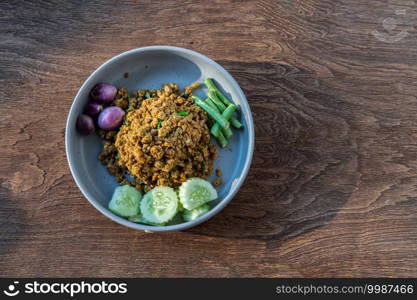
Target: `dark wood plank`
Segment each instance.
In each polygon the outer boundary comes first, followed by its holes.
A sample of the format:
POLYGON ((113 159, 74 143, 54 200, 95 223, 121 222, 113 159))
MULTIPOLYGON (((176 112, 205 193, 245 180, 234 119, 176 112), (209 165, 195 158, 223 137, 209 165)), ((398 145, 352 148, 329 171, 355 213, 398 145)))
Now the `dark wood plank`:
POLYGON ((414 25, 417 17, 415 1, 344 1, 340 0, 270 1, 1 1, 0 6, 0 126, 2 132, 0 150, 0 276, 104 276, 176 277, 339 276, 417 276, 417 101, 417 40, 414 25), (166 44, 185 47, 201 52, 218 61, 232 73, 245 91, 253 111, 256 127, 256 148, 252 168, 245 184, 237 196, 225 210, 208 222, 185 232, 161 234, 148 234, 125 228, 108 220, 87 203, 75 185, 67 166, 64 148, 64 131, 67 112, 78 89, 87 76, 105 60, 128 49, 154 44, 166 44), (373 30, 393 36, 403 31, 408 34, 400 40, 391 44, 372 35, 373 30), (389 27, 393 19, 399 24, 389 27))

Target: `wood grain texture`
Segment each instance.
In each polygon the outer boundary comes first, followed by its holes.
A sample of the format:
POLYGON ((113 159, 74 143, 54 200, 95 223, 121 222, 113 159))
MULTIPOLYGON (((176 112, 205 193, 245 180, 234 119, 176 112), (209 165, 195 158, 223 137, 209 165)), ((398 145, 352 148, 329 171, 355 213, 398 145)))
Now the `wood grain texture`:
POLYGON ((0 181, 0 276, 237 277, 417 276, 417 72, 416 1, 268 0, 252 1, 0 1, 0 181), (210 221, 185 232, 161 234, 148 234, 125 228, 107 219, 94 209, 80 193, 69 172, 64 149, 64 132, 66 116, 76 92, 89 74, 105 60, 121 52, 138 46, 166 44, 190 48, 217 60, 235 77, 246 93, 254 115, 256 130, 256 147, 252 168, 244 186, 228 207, 210 221), (389 35, 408 32, 404 38, 394 43, 381 41, 372 34, 373 29, 389 35), (398 25, 388 30, 382 21, 390 16, 398 25))

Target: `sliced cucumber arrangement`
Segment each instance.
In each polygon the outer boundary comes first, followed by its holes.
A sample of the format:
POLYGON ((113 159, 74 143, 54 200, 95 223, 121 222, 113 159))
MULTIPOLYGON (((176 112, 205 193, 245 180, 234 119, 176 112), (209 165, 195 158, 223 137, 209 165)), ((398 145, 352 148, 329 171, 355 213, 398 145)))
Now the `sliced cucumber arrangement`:
POLYGON ((166 222, 170 220, 176 215, 178 208, 178 198, 175 190, 169 187, 158 186, 153 189, 144 195, 140 205, 140 210, 143 218, 149 222, 160 224, 166 222))
POLYGON ((198 218, 207 213, 210 209, 209 205, 208 204, 204 204, 192 210, 184 210, 182 214, 184 221, 189 221, 194 220, 198 218))
POLYGON ((129 217, 138 214, 139 210, 139 204, 143 195, 135 188, 128 185, 124 185, 116 188, 113 195, 111 200, 109 203, 109 210, 118 215, 124 217, 129 217))
POLYGON ((207 203, 217 198, 217 193, 211 183, 201 178, 191 178, 182 184, 178 190, 163 186, 158 186, 147 192, 144 196, 134 187, 127 185, 117 187, 108 206, 109 210, 122 217, 126 218, 132 222, 156 226, 163 226, 181 223, 181 221, 187 222, 198 218, 207 213, 211 209, 207 203))
POLYGON ((188 210, 192 210, 204 204, 217 198, 217 192, 210 182, 200 178, 192 178, 181 184, 179 191, 179 197, 182 204, 184 208, 188 210))

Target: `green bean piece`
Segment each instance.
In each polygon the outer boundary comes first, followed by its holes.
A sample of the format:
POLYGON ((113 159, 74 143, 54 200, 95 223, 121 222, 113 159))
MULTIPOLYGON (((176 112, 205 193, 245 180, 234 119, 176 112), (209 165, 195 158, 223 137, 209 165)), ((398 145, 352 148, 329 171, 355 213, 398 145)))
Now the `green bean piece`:
POLYGON ((216 123, 210 116, 208 119, 208 126, 210 127, 216 123))
POLYGON ((226 138, 224 136, 220 130, 219 132, 219 136, 218 134, 217 140, 222 148, 226 147, 228 143, 226 138))
MULTIPOLYGON (((233 103, 226 108, 222 114, 222 115, 227 121, 231 117, 233 113, 237 108, 233 103)), ((210 131, 212 135, 216 136, 217 132, 219 132, 220 128, 219 124, 217 123, 215 124, 214 124, 210 131)), ((230 138, 233 134, 232 130, 230 128, 226 128, 228 129, 227 131, 223 131, 224 135, 226 138, 230 138)))
POLYGON ((233 134, 233 132, 230 128, 224 129, 226 128, 221 128, 219 124, 216 122, 211 128, 210 132, 213 136, 218 137, 219 132, 222 132, 226 139, 230 138, 233 134))
MULTIPOLYGON (((216 125, 217 123, 210 115, 209 118, 208 122, 209 128, 213 127, 215 123, 216 125)), ((217 110, 217 108, 208 98, 205 100, 204 101, 214 109, 217 110)), ((219 131, 217 131, 211 134, 216 137, 217 139, 219 131)))
POLYGON ((221 113, 218 109, 216 105, 212 102, 210 98, 208 97, 205 101, 206 103, 214 109, 218 111, 220 113, 221 113))
POLYGON ((227 139, 231 137, 233 134, 233 132, 231 128, 230 127, 226 129, 225 128, 221 128, 221 131, 223 134, 227 139))
MULTIPOLYGON (((210 130, 210 134, 217 138, 218 138, 220 132, 221 134, 221 131, 219 130, 215 130, 217 131, 210 130)), ((210 127, 213 128, 216 123, 217 125, 217 122, 213 122, 215 123, 210 127)))
MULTIPOLYGON (((233 134, 231 128, 221 128, 218 124, 213 128, 214 124, 215 126, 216 122, 214 122, 213 126, 210 126, 212 130, 211 133, 213 135, 217 138, 219 130, 221 130, 226 139, 230 138, 233 134)), ((209 97, 204 101, 214 109, 220 113, 219 109, 218 108, 210 98, 209 97)))
POLYGON ((236 119, 236 118, 232 116, 230 119, 230 122, 232 126, 238 129, 243 127, 242 123, 236 119))
POLYGON ((210 91, 211 90, 212 90, 216 92, 219 98, 224 104, 225 105, 227 106, 233 103, 231 101, 227 99, 227 97, 223 95, 214 83, 212 79, 210 78, 208 78, 204 80, 204 82, 210 91))
POLYGON ((230 138, 233 134, 233 132, 230 128, 224 129, 226 128, 221 128, 219 124, 216 122, 211 128, 210 132, 213 136, 218 137, 219 132, 220 133, 224 134, 223 135, 226 139, 230 138))
POLYGON ((209 105, 197 96, 193 96, 194 103, 204 110, 208 114, 223 128, 228 128, 231 126, 230 125, 229 121, 224 118, 219 112, 215 110, 209 105))
POLYGON ((224 105, 222 101, 219 98, 214 90, 209 90, 208 95, 209 99, 214 103, 219 110, 221 112, 222 112, 226 109, 226 105, 224 105))
POLYGON ((222 117, 223 115, 226 119, 230 119, 233 113, 237 108, 237 106, 233 104, 230 104, 230 106, 229 104, 225 110, 224 112, 223 110, 222 117))
MULTIPOLYGON (((218 97, 216 92, 212 90, 211 89, 208 93, 209 100, 216 105, 218 109, 222 112, 226 109, 226 107, 223 103, 218 97)), ((232 126, 238 129, 244 126, 233 116, 230 118, 230 122, 232 126)))
MULTIPOLYGON (((211 132, 212 135, 216 137, 218 137, 219 130, 221 130, 223 134, 227 139, 231 137, 233 134, 231 128, 221 128, 220 125, 218 125, 216 121, 211 118, 210 119, 212 124, 210 124, 210 128, 212 128, 216 123, 217 125, 211 132)), ((205 101, 208 105, 212 107, 212 108, 220 113, 220 112, 216 106, 210 99, 211 98, 207 98, 205 101)))

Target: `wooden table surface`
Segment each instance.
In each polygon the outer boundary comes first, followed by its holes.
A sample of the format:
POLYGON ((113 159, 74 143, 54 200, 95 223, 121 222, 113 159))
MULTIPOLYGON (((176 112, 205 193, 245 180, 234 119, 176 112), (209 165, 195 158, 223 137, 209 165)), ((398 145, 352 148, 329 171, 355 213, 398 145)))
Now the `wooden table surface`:
POLYGON ((415 26, 417 17, 415 1, 323 0, 241 1, 0 1, 0 276, 232 277, 417 276, 417 42, 415 26), (137 47, 160 44, 184 47, 200 52, 219 62, 234 76, 245 92, 253 112, 256 130, 256 149, 248 178, 235 199, 219 214, 204 224, 187 231, 162 234, 148 234, 123 227, 109 220, 92 207, 79 191, 69 171, 64 148, 64 133, 66 117, 74 97, 84 80, 104 61, 121 52, 137 47))

